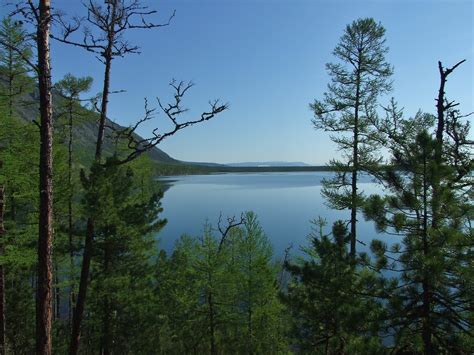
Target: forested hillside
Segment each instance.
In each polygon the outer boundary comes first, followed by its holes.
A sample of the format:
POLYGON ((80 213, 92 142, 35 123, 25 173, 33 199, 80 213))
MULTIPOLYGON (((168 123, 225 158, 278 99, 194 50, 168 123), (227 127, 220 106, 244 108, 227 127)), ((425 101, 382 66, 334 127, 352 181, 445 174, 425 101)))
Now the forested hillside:
MULTIPOLYGON (((84 104, 77 103, 74 108, 77 115, 81 117, 73 128, 75 147, 78 154, 79 162, 85 166, 91 163, 91 156, 93 156, 94 146, 97 134, 97 123, 99 115, 90 107, 90 99, 82 103, 84 104), (89 101, 89 108, 83 105, 89 101)), ((26 122, 31 123, 38 118, 39 100, 38 93, 33 86, 29 86, 27 90, 19 95, 15 95, 14 102, 14 117, 18 118, 26 122)), ((61 129, 61 122, 66 104, 66 99, 59 94, 58 90, 53 89, 54 112, 56 129, 61 129)), ((172 158, 167 154, 155 146, 146 154, 155 162, 160 163, 179 164, 180 162, 172 158)), ((107 155, 112 155, 114 151, 113 134, 110 128, 103 146, 107 155)), ((3 92, 7 92, 8 88, 8 82, 6 76, 0 79, 0 86, 3 92)), ((107 126, 113 127, 116 131, 125 128, 107 119, 107 126)))

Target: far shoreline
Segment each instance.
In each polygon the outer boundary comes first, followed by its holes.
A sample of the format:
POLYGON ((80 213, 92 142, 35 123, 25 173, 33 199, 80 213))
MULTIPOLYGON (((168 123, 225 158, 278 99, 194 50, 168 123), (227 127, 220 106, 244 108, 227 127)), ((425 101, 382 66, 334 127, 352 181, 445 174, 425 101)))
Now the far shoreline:
POLYGON ((335 171, 329 166, 255 166, 243 167, 221 166, 210 166, 186 164, 158 164, 156 169, 157 177, 161 177, 185 175, 206 175, 211 174, 234 173, 253 173, 276 172, 274 173, 283 172, 326 172, 335 171))

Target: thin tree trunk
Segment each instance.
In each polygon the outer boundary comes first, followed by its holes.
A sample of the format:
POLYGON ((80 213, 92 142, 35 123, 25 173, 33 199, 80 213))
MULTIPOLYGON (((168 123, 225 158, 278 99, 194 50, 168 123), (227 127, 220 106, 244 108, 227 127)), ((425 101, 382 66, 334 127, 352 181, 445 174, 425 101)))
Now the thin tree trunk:
POLYGON ((8 74, 9 72, 8 79, 8 88, 9 92, 8 97, 8 106, 9 118, 11 119, 13 116, 13 83, 14 79, 13 70, 13 49, 9 47, 8 50, 8 74))
POLYGON ((438 62, 440 75, 440 84, 437 101, 437 123, 435 147, 434 158, 435 167, 433 176, 432 189, 433 187, 432 206, 432 227, 437 228, 438 224, 440 203, 439 199, 440 181, 439 170, 442 166, 442 153, 443 137, 445 122, 445 110, 444 105, 445 95, 446 73, 443 69, 441 62, 438 62))
POLYGON ((112 339, 110 329, 111 324, 110 313, 109 308, 110 304, 106 296, 103 303, 104 309, 103 327, 102 342, 102 346, 101 348, 103 349, 101 353, 103 355, 110 355, 111 353, 111 343, 112 339))
POLYGON ((38 76, 40 100, 40 183, 39 187, 40 195, 39 218, 38 265, 38 275, 36 321, 36 353, 41 354, 51 354, 52 286, 52 251, 53 229, 53 184, 52 180, 53 174, 53 128, 51 82, 50 54, 49 43, 49 32, 51 19, 50 6, 50 0, 40 0, 39 7, 39 20, 37 32, 38 62, 38 76))
MULTIPOLYGON (((431 291, 429 270, 422 270, 423 274, 422 279, 422 337, 424 352, 426 355, 434 354, 434 350, 432 340, 432 335, 433 331, 430 318, 431 310, 431 291)), ((429 257, 428 224, 428 187, 427 176, 428 172, 427 167, 427 156, 426 147, 423 147, 423 222, 422 238, 423 250, 423 256, 426 261, 429 257)))
POLYGON ((54 319, 59 321, 60 317, 60 306, 61 301, 59 283, 60 281, 58 276, 59 274, 59 268, 57 262, 54 262, 54 282, 56 286, 55 286, 54 290, 55 298, 54 296, 55 301, 54 312, 54 319))
POLYGON ((250 292, 249 293, 249 307, 247 316, 248 338, 248 354, 253 354, 253 321, 252 323, 253 317, 253 312, 252 308, 250 292))
POLYGON ((424 275, 422 283, 422 311, 423 315, 422 324, 422 334, 423 346, 424 350, 423 353, 427 355, 435 354, 432 339, 432 334, 433 332, 430 319, 431 307, 431 289, 426 277, 424 275))
POLYGON ((445 86, 447 81, 447 77, 460 65, 466 60, 462 60, 450 68, 443 68, 442 63, 438 61, 438 67, 440 75, 440 85, 437 100, 437 119, 436 140, 434 158, 435 167, 433 177, 432 189, 433 189, 431 206, 432 208, 432 227, 437 229, 441 213, 441 193, 440 178, 441 180, 440 171, 443 166, 443 137, 445 126, 445 119, 446 113, 453 103, 445 103, 445 86))
MULTIPOLYGON (((111 344, 112 336, 110 331, 111 329, 111 314, 109 297, 105 293, 103 303, 103 315, 104 313, 103 322, 102 347, 103 351, 102 354, 107 355, 111 354, 111 344)), ((104 265, 103 274, 105 279, 109 276, 110 260, 110 240, 108 240, 107 235, 105 235, 104 248, 104 265)))
POLYGON ((209 320, 210 324, 209 323, 210 329, 210 347, 211 355, 215 355, 217 354, 217 350, 215 342, 215 318, 214 320, 215 314, 214 305, 212 292, 209 292, 208 297, 209 316, 209 320))
MULTIPOLYGON (((92 216, 87 221, 88 226, 81 271, 81 276, 75 311, 73 317, 73 324, 70 347, 70 354, 78 354, 79 349, 80 333, 85 305, 85 299, 87 292, 91 257, 93 244, 94 228, 94 220, 92 216)), ((109 48, 105 56, 105 64, 104 81, 100 116, 98 133, 96 145, 95 161, 100 162, 102 154, 102 150, 105 128, 105 124, 107 117, 107 112, 108 100, 110 89, 110 75, 112 60, 112 46, 114 33, 109 35, 109 48)), ((112 16, 115 17, 115 4, 114 7, 112 16)), ((112 19, 112 23, 116 22, 112 19)))
POLYGON ((248 351, 247 349, 248 354, 253 354, 253 315, 252 292, 252 277, 251 279, 252 271, 252 251, 249 251, 248 270, 248 279, 247 283, 248 291, 247 295, 248 307, 247 317, 248 339, 248 351))
POLYGON ((356 88, 356 98, 354 116, 353 144, 353 163, 351 185, 351 217, 350 222, 351 226, 350 243, 350 254, 352 262, 356 261, 355 260, 356 254, 356 245, 357 237, 356 233, 357 215, 357 187, 359 164, 358 159, 359 151, 358 153, 359 127, 359 116, 360 94, 360 72, 358 69, 357 73, 356 88))
POLYGON ((70 276, 71 282, 68 301, 69 305, 69 311, 68 320, 70 327, 72 324, 72 311, 75 297, 74 292, 75 287, 74 282, 74 262, 73 239, 73 232, 72 228, 73 224, 73 220, 72 201, 73 197, 72 174, 72 153, 73 145, 72 147, 73 137, 73 121, 72 104, 72 100, 69 104, 69 122, 68 161, 68 186, 69 190, 68 203, 68 227, 70 266, 70 276))
POLYGON ((81 333, 80 328, 82 323, 85 303, 84 301, 86 297, 88 280, 90 269, 90 260, 91 260, 93 236, 94 230, 93 221, 89 218, 87 226, 86 238, 85 243, 79 288, 76 305, 74 309, 71 339, 69 351, 69 355, 78 354, 81 333))
POLYGON ((16 218, 17 212, 15 196, 14 197, 15 190, 11 188, 9 193, 10 195, 10 217, 13 222, 16 222, 16 218))
MULTIPOLYGON (((6 355, 6 317, 5 282, 5 275, 4 268, 3 264, 0 264, 0 355, 6 355)), ((0 254, 4 256, 4 237, 5 233, 4 224, 4 187, 2 184, 0 187, 0 239, 1 237, 0 246, 0 254)), ((1 167, 1 161, 0 164, 1 167)))
MULTIPOLYGON (((109 56, 106 55, 105 64, 105 68, 101 108, 99 123, 98 135, 97 139, 95 157, 96 161, 100 161, 102 152, 102 147, 104 138, 105 128, 105 124, 107 117, 108 102, 109 98, 110 86, 110 73, 112 61, 111 55, 109 56)), ((109 53, 112 49, 110 48, 109 53)))

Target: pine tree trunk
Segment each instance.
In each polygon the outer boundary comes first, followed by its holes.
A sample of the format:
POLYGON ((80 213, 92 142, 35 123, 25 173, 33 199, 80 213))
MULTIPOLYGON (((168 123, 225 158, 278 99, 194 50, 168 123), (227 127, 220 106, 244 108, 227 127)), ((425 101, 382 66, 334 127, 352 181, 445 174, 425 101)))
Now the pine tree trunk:
POLYGON ((445 111, 444 106, 445 94, 446 74, 443 69, 441 64, 439 61, 440 81, 440 85, 438 93, 437 104, 437 124, 436 135, 435 158, 435 162, 441 162, 442 149, 443 137, 445 121, 444 122, 445 111))
POLYGON ((87 294, 87 287, 90 269, 90 265, 92 250, 93 235, 94 231, 93 221, 89 218, 87 225, 86 239, 85 242, 83 258, 80 281, 76 305, 74 309, 73 320, 69 353, 71 355, 78 354, 81 332, 81 326, 83 318, 86 294, 87 294))
MULTIPOLYGON (((11 74, 9 76, 8 88, 9 92, 8 97, 8 108, 9 118, 11 119, 13 116, 13 80, 14 78, 12 74, 11 74)), ((9 68, 10 72, 10 74, 12 70, 13 69, 9 68)), ((9 63, 11 66, 11 61, 9 63)), ((11 49, 9 52, 10 52, 11 55, 11 49)))
POLYGON ((15 191, 14 189, 10 189, 9 193, 10 199, 10 220, 11 218, 12 222, 16 222, 17 211, 16 204, 15 196, 14 195, 15 191))
POLYGON ((112 48, 108 48, 108 56, 106 52, 104 80, 102 99, 98 133, 95 156, 96 161, 100 162, 105 131, 105 125, 107 117, 108 102, 109 98, 110 86, 110 75, 112 60, 111 54, 112 48))
POLYGON ((446 73, 439 61, 440 84, 437 101, 437 123, 435 147, 434 159, 435 167, 433 174, 433 179, 432 216, 432 227, 437 228, 438 224, 440 203, 439 199, 440 181, 439 170, 442 166, 442 153, 443 137, 445 122, 445 111, 444 107, 445 93, 446 73))
POLYGON ((355 261, 356 251, 356 246, 357 236, 356 232, 357 216, 357 184, 359 165, 358 158, 359 154, 358 150, 359 138, 359 116, 360 94, 360 72, 358 69, 357 73, 356 86, 356 91, 354 117, 353 142, 353 162, 351 184, 351 217, 350 222, 351 226, 350 245, 350 255, 353 262, 355 261))
POLYGON ((68 308, 69 312, 68 316, 68 320, 70 327, 72 324, 72 311, 75 297, 74 292, 75 288, 74 279, 74 269, 73 232, 72 228, 73 224, 73 218, 72 203, 73 197, 72 174, 72 170, 73 128, 73 123, 72 100, 69 104, 69 120, 68 155, 68 187, 69 191, 68 202, 68 237, 69 241, 70 273, 70 277, 71 283, 69 293, 69 301, 68 299, 69 306, 68 308))
POLYGON ((432 227, 437 228, 439 224, 439 220, 441 215, 441 205, 440 201, 441 197, 441 188, 440 184, 441 178, 440 174, 443 167, 443 138, 445 127, 446 112, 450 109, 452 103, 448 104, 444 101, 446 100, 445 93, 445 86, 447 81, 447 77, 460 65, 466 60, 462 60, 450 68, 443 68, 442 63, 438 61, 438 66, 440 77, 440 85, 438 93, 436 109, 437 107, 437 123, 434 159, 435 167, 433 173, 433 179, 432 187, 433 191, 432 196, 432 227))
POLYGON ((50 61, 49 32, 51 19, 50 6, 50 0, 40 0, 39 7, 39 20, 37 32, 38 62, 38 75, 40 102, 40 181, 39 189, 40 193, 39 220, 38 265, 37 307, 36 314, 36 353, 41 354, 51 354, 52 286, 52 251, 53 229, 53 185, 52 181, 53 173, 53 128, 50 61))
POLYGON ((58 264, 56 261, 54 264, 54 282, 56 285, 54 289, 54 295, 55 293, 54 301, 55 299, 54 314, 54 319, 59 321, 60 317, 61 299, 61 294, 59 286, 59 281, 60 283, 59 276, 59 269, 58 264))
MULTIPOLYGON (((6 355, 6 308, 5 291, 6 293, 5 284, 5 275, 4 268, 3 264, 0 264, 0 355, 6 355)), ((0 253, 3 257, 4 253, 4 237, 5 233, 4 224, 4 187, 2 184, 0 187, 0 239, 1 237, 0 246, 0 253)), ((1 167, 1 161, 0 164, 1 167)))
MULTIPOLYGON (((433 330, 431 324, 431 291, 429 270, 422 270, 422 337, 423 345, 425 354, 429 355, 434 353, 432 338, 433 330)), ((430 250, 428 238, 428 185, 427 176, 428 172, 427 163, 427 156, 426 147, 423 147, 424 151, 423 158, 423 210, 422 243, 423 257, 426 261, 429 257, 430 250)))
MULTIPOLYGON (((109 296, 107 293, 105 293, 103 303, 103 326, 102 343, 103 355, 107 355, 111 354, 111 349, 112 345, 111 342, 112 338, 111 329, 111 314, 109 296)), ((108 239, 107 235, 105 235, 104 248, 105 246, 104 255, 104 267, 103 272, 104 280, 108 278, 110 270, 110 242, 108 239)))
POLYGON ((212 292, 210 292, 207 297, 209 310, 209 319, 210 325, 209 323, 210 337, 210 351, 211 355, 215 355, 217 354, 217 350, 215 342, 215 314, 213 298, 212 292))
POLYGON ((248 276, 247 285, 248 289, 247 296, 248 307, 247 318, 248 340, 248 351, 247 349, 248 354, 253 354, 253 314, 252 291, 252 282, 251 276, 253 271, 251 266, 252 264, 252 256, 250 253, 248 263, 248 270, 247 268, 248 276))
MULTIPOLYGON (((87 292, 91 257, 93 244, 94 228, 94 221, 93 217, 89 217, 87 223, 88 227, 81 270, 81 276, 78 295, 77 296, 76 306, 73 317, 73 324, 70 347, 70 354, 78 354, 79 349, 80 333, 83 314, 85 307, 85 299, 87 292)), ((107 114, 108 99, 110 91, 110 75, 112 60, 112 49, 111 44, 105 56, 105 69, 100 117, 98 135, 96 144, 95 161, 100 162, 102 154, 102 150, 107 114)), ((109 34, 109 42, 112 43, 114 34, 109 34)), ((115 7, 112 12, 115 17, 115 7)))

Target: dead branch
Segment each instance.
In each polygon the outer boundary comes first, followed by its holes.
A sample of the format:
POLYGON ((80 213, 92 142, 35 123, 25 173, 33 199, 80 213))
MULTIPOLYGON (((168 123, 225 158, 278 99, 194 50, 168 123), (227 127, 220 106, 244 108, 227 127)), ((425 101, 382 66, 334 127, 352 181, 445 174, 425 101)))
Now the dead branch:
POLYGON ((245 223, 245 217, 243 213, 241 214, 240 219, 241 220, 237 220, 235 216, 231 217, 227 217, 227 223, 225 227, 223 227, 222 222, 222 213, 220 213, 218 223, 218 231, 220 232, 221 236, 221 237, 218 248, 218 253, 220 252, 228 235, 229 232, 234 228, 245 223))
POLYGON ((59 42, 79 47, 96 54, 96 58, 102 62, 104 57, 123 57, 129 53, 140 54, 139 47, 128 42, 122 35, 126 30, 133 29, 150 29, 168 26, 176 14, 174 10, 166 22, 162 23, 158 23, 148 20, 148 17, 157 13, 155 10, 151 10, 146 6, 141 5, 140 0, 133 0, 129 1, 123 0, 106 1, 104 6, 95 0, 90 0, 84 4, 88 15, 84 17, 74 17, 69 20, 62 13, 56 13, 54 24, 60 29, 60 34, 52 34, 51 37, 59 42), (82 29, 82 38, 72 38, 82 29))
POLYGON ((168 130, 160 133, 159 128, 152 129, 152 136, 148 138, 139 138, 136 132, 139 127, 144 123, 154 118, 156 113, 157 108, 150 108, 147 99, 145 99, 144 110, 144 115, 133 126, 118 130, 115 129, 115 137, 123 139, 127 142, 127 146, 132 151, 123 159, 108 163, 120 165, 132 161, 142 154, 154 148, 165 139, 175 134, 179 131, 187 127, 210 120, 218 114, 228 109, 228 104, 221 104, 219 100, 209 101, 210 107, 209 111, 203 112, 198 118, 180 122, 179 117, 183 114, 189 111, 187 108, 182 107, 181 103, 184 95, 194 84, 190 82, 188 83, 181 82, 177 83, 173 80, 170 84, 174 91, 174 103, 164 104, 157 98, 159 107, 166 117, 171 123, 172 127, 168 130))

